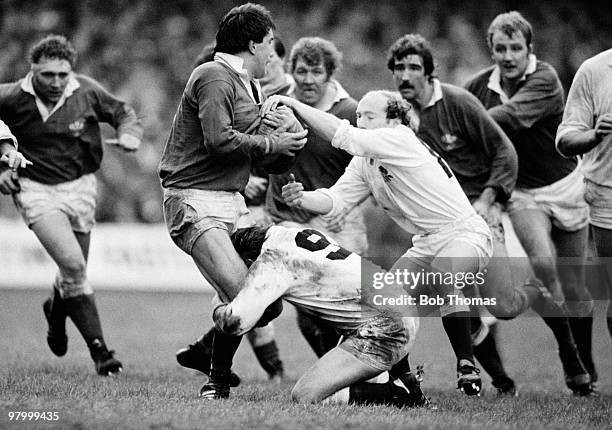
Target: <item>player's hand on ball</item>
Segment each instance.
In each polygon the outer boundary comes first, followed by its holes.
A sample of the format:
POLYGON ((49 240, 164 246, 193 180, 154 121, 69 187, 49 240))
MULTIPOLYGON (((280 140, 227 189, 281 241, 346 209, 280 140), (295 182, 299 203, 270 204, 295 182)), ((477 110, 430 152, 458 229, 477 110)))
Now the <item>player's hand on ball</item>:
POLYGON ((265 117, 268 112, 276 110, 280 103, 291 108, 292 98, 285 96, 277 95, 273 95, 264 101, 260 110, 260 115, 262 118, 265 117))
POLYGON ((286 131, 288 127, 286 124, 277 129, 268 136, 270 144, 269 153, 276 154, 278 153, 292 156, 304 146, 307 141, 306 137, 308 133, 308 130, 292 133, 286 131))
POLYGON ((295 181, 295 176, 291 173, 289 183, 288 183, 282 187, 282 196, 285 202, 288 206, 295 207, 300 207, 302 203, 303 194, 304 188, 302 183, 295 181))

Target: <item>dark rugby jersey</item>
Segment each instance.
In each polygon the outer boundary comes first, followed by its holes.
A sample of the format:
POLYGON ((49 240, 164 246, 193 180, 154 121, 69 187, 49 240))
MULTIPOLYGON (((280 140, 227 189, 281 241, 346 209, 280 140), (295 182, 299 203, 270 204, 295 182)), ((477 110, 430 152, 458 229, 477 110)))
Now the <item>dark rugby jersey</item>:
POLYGON ((43 121, 34 96, 21 88, 22 81, 0 85, 0 117, 4 120, 18 140, 19 151, 34 164, 20 171, 20 175, 45 184, 55 184, 74 180, 86 174, 94 172, 99 168, 103 153, 99 123, 105 122, 117 129, 119 134, 127 133, 141 139, 142 129, 135 113, 127 104, 112 95, 93 79, 82 75, 74 74, 79 85, 62 106, 50 115, 47 121, 43 121))
POLYGON ((549 185, 563 178, 573 171, 577 165, 577 157, 565 158, 558 153, 555 147, 555 135, 562 118, 564 108, 563 91, 559 78, 551 65, 537 60, 533 73, 527 73, 518 91, 503 103, 499 93, 489 88, 489 82, 495 66, 486 69, 475 76, 466 84, 466 88, 482 102, 491 115, 506 133, 514 145, 518 155, 519 167, 517 187, 530 189, 549 185))

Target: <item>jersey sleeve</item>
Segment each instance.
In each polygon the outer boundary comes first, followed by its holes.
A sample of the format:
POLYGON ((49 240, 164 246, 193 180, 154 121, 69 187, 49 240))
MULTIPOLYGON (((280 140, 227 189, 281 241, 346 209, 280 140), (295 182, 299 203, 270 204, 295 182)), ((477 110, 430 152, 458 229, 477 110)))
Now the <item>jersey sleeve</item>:
POLYGON ((593 129, 595 124, 595 112, 593 102, 594 98, 592 92, 589 76, 584 67, 580 67, 575 76, 569 91, 562 121, 558 128, 556 136, 556 143, 557 145, 562 136, 572 131, 587 131, 593 129))
POLYGON ((322 188, 315 190, 326 195, 332 200, 332 209, 326 216, 333 217, 344 209, 351 210, 368 198, 372 192, 363 174, 362 168, 363 158, 359 157, 354 157, 347 167, 344 173, 330 189, 322 188))
POLYGON ((342 123, 335 133, 331 143, 335 147, 341 149, 352 155, 356 156, 380 159, 393 163, 393 160, 410 158, 411 154, 410 150, 411 146, 420 144, 416 136, 411 130, 406 127, 395 127, 372 129, 362 129, 351 126, 347 120, 343 120, 342 123))
POLYGON ((282 262, 283 258, 279 258, 278 253, 272 250, 265 250, 250 268, 244 283, 244 287, 229 304, 222 304, 216 307, 213 313, 213 318, 217 328, 230 335, 239 336, 251 330, 257 323, 268 306, 278 299, 282 297, 292 284, 293 276, 282 262))

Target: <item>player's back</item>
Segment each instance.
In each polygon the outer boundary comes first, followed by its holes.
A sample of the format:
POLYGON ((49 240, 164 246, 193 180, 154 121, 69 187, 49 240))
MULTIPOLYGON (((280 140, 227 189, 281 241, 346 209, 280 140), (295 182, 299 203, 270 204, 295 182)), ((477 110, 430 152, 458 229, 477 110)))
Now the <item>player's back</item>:
POLYGON ((321 233, 311 229, 271 227, 262 248, 262 254, 274 254, 275 258, 274 268, 270 271, 269 276, 280 276, 279 270, 285 270, 291 274, 291 284, 282 297, 302 310, 328 322, 340 330, 352 330, 380 312, 362 303, 362 272, 364 263, 371 265, 356 254, 350 252, 331 242, 321 233))

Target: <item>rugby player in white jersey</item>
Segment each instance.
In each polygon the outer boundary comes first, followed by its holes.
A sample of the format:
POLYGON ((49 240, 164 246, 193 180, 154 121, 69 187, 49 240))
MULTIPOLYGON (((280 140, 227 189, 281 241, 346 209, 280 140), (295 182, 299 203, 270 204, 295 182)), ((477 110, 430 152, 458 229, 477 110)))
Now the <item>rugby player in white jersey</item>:
MULTIPOLYGON (((391 272, 417 273, 421 272, 449 274, 453 277, 468 274, 475 275, 484 269, 491 255, 492 248, 490 231, 483 219, 476 213, 450 169, 443 160, 421 141, 408 126, 410 105, 398 94, 387 91, 373 91, 364 96, 357 109, 357 128, 291 99, 277 96, 270 99, 265 107, 273 108, 280 103, 290 107, 308 127, 330 140, 332 145, 348 152, 355 156, 340 179, 331 188, 304 192, 301 183, 289 183, 282 190, 287 205, 296 205, 320 214, 333 215, 341 210, 350 209, 371 195, 398 225, 414 235, 413 246, 391 267, 391 272)), ((451 301, 453 297, 463 297, 462 291, 452 285, 426 285, 419 283, 403 287, 414 298, 433 289, 434 299, 444 298, 444 304, 440 308, 446 331, 457 359, 458 388, 470 395, 480 394, 481 385, 479 371, 474 364, 467 305, 451 301)))
MULTIPOLYGON (((358 404, 386 404, 402 407, 425 406, 428 402, 420 388, 417 376, 409 372, 398 375, 391 367, 405 357, 413 344, 418 326, 418 316, 405 316, 391 308, 374 305, 369 294, 372 290, 363 281, 368 278, 367 274, 384 273, 382 269, 335 244, 331 244, 323 234, 312 229, 275 226, 266 228, 257 226, 238 230, 231 235, 232 243, 240 256, 250 268, 241 291, 229 304, 220 304, 213 312, 216 327, 227 334, 239 336, 254 328, 268 306, 281 298, 294 305, 300 311, 305 312, 315 320, 326 323, 344 336, 342 342, 317 361, 300 379, 292 390, 292 398, 299 403, 310 403, 324 401, 358 404), (364 382, 390 370, 389 383, 364 382)), ((406 315, 414 314, 416 310, 408 308, 406 315)))

